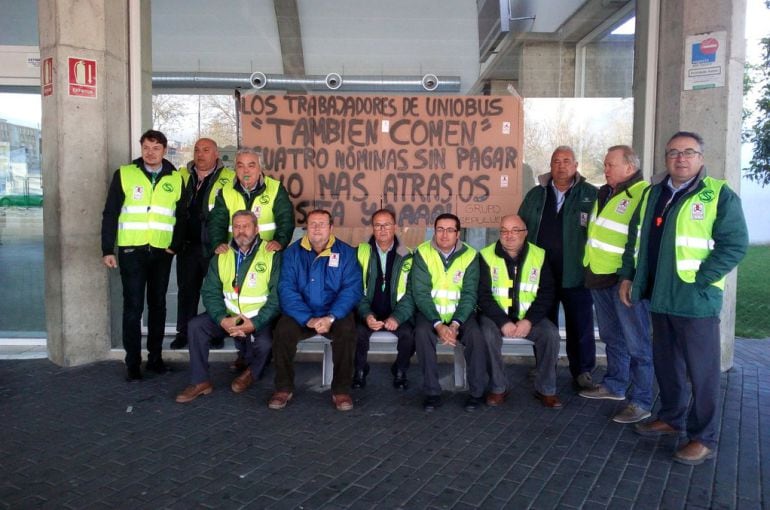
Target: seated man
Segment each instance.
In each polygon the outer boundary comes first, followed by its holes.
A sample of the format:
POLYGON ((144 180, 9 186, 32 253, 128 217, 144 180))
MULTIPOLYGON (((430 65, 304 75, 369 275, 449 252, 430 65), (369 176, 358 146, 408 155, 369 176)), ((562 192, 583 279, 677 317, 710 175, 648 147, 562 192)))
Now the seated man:
POLYGON ((364 296, 358 306, 357 343, 355 361, 355 369, 352 388, 365 388, 369 367, 367 360, 370 338, 373 332, 383 330, 392 332, 398 337, 397 350, 397 359, 390 368, 394 377, 393 384, 396 389, 406 389, 408 385, 406 373, 415 350, 412 319, 414 308, 413 299, 407 289, 407 281, 412 261, 412 256, 408 248, 402 244, 396 235, 396 216, 391 210, 381 209, 373 214, 372 221, 373 234, 367 243, 361 243, 358 247, 358 260, 363 270, 364 296))
POLYGON ((193 318, 188 325, 188 346, 191 369, 191 384, 175 398, 178 403, 186 403, 213 391, 208 372, 209 343, 212 338, 233 337, 240 354, 248 366, 232 383, 231 388, 236 394, 245 391, 262 372, 268 361, 272 342, 271 328, 273 321, 280 313, 277 292, 277 277, 280 272, 280 258, 275 251, 267 251, 266 244, 258 237, 258 221, 256 215, 247 209, 234 213, 232 224, 233 239, 227 252, 217 255, 211 262, 201 293, 206 312, 193 318))
POLYGON ((273 351, 275 366, 275 391, 269 401, 269 409, 283 409, 293 396, 294 386, 294 371, 293 362, 298 342, 316 335, 323 335, 331 340, 333 359, 332 400, 337 410, 348 411, 354 407, 350 392, 353 373, 356 336, 354 309, 362 297, 361 269, 357 262, 355 250, 332 235, 332 218, 330 212, 323 210, 313 210, 307 216, 307 234, 301 239, 290 245, 285 251, 279 283, 279 300, 283 314, 275 327, 273 351))
POLYGON ((526 243, 527 229, 522 219, 515 214, 501 218, 500 240, 481 250, 479 290, 480 325, 487 349, 489 373, 489 390, 486 401, 489 406, 501 405, 507 393, 507 383, 501 351, 503 337, 525 338, 534 342, 536 357, 535 396, 548 408, 560 409, 562 405, 556 393, 556 367, 558 360, 560 339, 557 327, 547 318, 555 293, 553 279, 545 259, 545 251, 531 243, 526 243))
POLYGON ((417 310, 415 317, 415 336, 416 348, 423 375, 423 386, 426 397, 422 406, 426 412, 431 412, 441 405, 441 387, 439 383, 436 347, 437 342, 454 347, 459 340, 464 345, 470 394, 465 403, 465 410, 472 413, 483 401, 484 385, 481 380, 485 373, 485 362, 481 334, 475 316, 479 270, 476 250, 459 240, 460 232, 460 220, 454 214, 446 213, 438 216, 434 223, 434 238, 420 245, 415 252, 409 285, 417 310))

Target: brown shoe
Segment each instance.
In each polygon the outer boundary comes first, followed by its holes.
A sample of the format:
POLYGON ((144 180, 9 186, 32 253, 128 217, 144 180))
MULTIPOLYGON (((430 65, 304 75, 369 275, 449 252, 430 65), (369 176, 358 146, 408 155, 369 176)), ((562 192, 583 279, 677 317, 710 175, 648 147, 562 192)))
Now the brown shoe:
POLYGON ((491 392, 486 395, 486 405, 494 407, 499 406, 503 404, 505 400, 508 395, 508 392, 503 392, 497 393, 491 392))
POLYGON ((680 463, 693 466, 702 464, 706 460, 714 457, 714 451, 701 443, 701 442, 693 440, 677 451, 674 455, 674 460, 680 463))
POLYGON ((251 372, 251 370, 247 368, 243 373, 233 380, 231 387, 232 391, 236 393, 242 393, 250 387, 253 382, 253 378, 251 372))
POLYGON ((208 395, 213 391, 213 387, 209 381, 204 381, 204 382, 194 385, 187 386, 184 391, 177 395, 175 399, 177 403, 186 403, 190 402, 201 395, 208 395))
POLYGON ((276 391, 271 397, 268 404, 269 409, 278 410, 285 408, 287 404, 293 397, 293 393, 286 391, 276 391))
POLYGON ((346 394, 339 394, 335 395, 332 395, 332 399, 333 403, 338 411, 348 411, 353 409, 353 401, 350 395, 346 394))
POLYGON ((559 399, 557 395, 544 395, 536 391, 534 395, 545 407, 553 409, 559 409, 563 407, 562 403, 559 399))
POLYGON ((641 436, 650 437, 655 437, 671 435, 678 435, 681 433, 672 427, 667 423, 661 420, 652 421, 635 425, 635 432, 641 436))

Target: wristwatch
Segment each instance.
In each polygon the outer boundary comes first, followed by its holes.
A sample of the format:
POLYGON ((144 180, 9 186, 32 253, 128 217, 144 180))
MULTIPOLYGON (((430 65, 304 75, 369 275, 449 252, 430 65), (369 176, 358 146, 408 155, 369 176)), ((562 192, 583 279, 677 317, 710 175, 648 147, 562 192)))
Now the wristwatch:
POLYGON ((330 314, 327 316, 330 320, 330 324, 333 324, 335 320, 335 316, 331 314, 330 314))

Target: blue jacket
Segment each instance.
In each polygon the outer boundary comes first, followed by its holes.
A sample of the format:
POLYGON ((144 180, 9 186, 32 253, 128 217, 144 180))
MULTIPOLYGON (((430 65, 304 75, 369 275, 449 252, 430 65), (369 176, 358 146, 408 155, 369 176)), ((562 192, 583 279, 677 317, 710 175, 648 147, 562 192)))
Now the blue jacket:
POLYGON ((279 284, 279 300, 282 313, 289 316, 303 327, 310 318, 332 315, 336 318, 346 317, 356 307, 363 297, 362 284, 362 271, 357 260, 356 251, 349 245, 337 239, 332 235, 325 250, 318 255, 314 252, 306 236, 290 245, 283 254, 279 284))

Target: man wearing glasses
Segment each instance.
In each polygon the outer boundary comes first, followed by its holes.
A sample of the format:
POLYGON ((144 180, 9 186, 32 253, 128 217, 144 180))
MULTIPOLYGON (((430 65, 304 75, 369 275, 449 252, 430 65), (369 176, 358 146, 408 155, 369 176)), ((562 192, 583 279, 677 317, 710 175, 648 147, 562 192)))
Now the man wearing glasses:
POLYGON ((651 186, 633 218, 620 272, 620 298, 627 307, 644 299, 649 300, 653 335, 653 361, 660 392, 661 407, 655 420, 635 426, 638 434, 651 437, 686 434, 690 441, 675 452, 674 461, 695 466, 714 456, 717 439, 718 402, 720 381, 720 342, 719 321, 725 277, 740 261, 747 251, 748 235, 739 197, 723 181, 706 176, 703 154, 703 140, 697 133, 681 131, 673 135, 666 145, 666 164, 668 172, 653 177, 651 186))
POLYGON ((355 250, 332 234, 332 217, 328 211, 318 209, 310 212, 307 217, 307 232, 305 236, 288 247, 284 253, 279 281, 279 301, 282 314, 275 327, 273 335, 273 354, 275 366, 275 391, 269 401, 269 409, 283 409, 292 398, 294 389, 294 371, 293 362, 299 341, 317 335, 323 335, 331 340, 333 361, 332 402, 338 411, 347 411, 353 408, 350 390, 353 375, 356 334, 354 310, 362 298, 361 269, 357 262, 355 250))
POLYGON ((518 215, 509 215, 501 219, 499 240, 480 251, 479 322, 485 342, 489 381, 486 402, 489 406, 500 406, 507 395, 507 384, 501 350, 503 337, 526 338, 534 342, 536 357, 535 396, 546 408, 558 409, 563 406, 556 393, 556 366, 558 361, 560 338, 558 328, 546 317, 555 297, 553 278, 545 259, 544 250, 527 241, 527 227, 518 215))
POLYGON ((434 223, 434 238, 417 247, 409 279, 409 284, 417 311, 415 315, 415 340, 417 353, 423 374, 423 389, 426 396, 423 405, 425 412, 431 412, 441 405, 441 387, 439 381, 436 345, 439 340, 443 345, 454 347, 459 340, 464 346, 470 394, 465 404, 465 411, 474 412, 482 403, 486 384, 485 355, 481 335, 475 316, 479 275, 478 257, 475 249, 460 241, 460 220, 453 214, 445 213, 438 216, 434 223))
POLYGON ((363 272, 364 296, 358 306, 357 341, 352 388, 364 388, 369 370, 367 359, 370 338, 373 332, 382 330, 394 333, 398 339, 396 360, 391 367, 393 378, 393 384, 396 389, 406 389, 408 385, 406 373, 415 350, 412 319, 414 304, 411 294, 407 292, 407 281, 412 263, 412 256, 408 248, 402 244, 396 234, 396 216, 391 210, 381 209, 373 213, 372 220, 373 234, 368 242, 359 244, 357 251, 358 260, 363 272))

